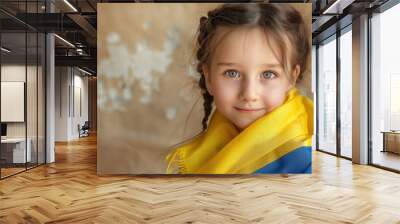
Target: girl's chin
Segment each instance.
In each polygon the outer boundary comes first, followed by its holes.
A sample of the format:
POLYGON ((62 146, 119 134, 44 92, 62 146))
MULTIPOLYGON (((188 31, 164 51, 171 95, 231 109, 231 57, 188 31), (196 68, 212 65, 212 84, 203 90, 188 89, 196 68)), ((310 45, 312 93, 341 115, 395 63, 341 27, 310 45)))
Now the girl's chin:
POLYGON ((247 128, 248 127, 257 120, 263 116, 258 116, 255 118, 250 118, 245 120, 233 122, 232 123, 241 131, 247 128))
POLYGON ((252 122, 248 123, 244 123, 236 124, 234 125, 241 131, 245 129, 250 126, 252 122))

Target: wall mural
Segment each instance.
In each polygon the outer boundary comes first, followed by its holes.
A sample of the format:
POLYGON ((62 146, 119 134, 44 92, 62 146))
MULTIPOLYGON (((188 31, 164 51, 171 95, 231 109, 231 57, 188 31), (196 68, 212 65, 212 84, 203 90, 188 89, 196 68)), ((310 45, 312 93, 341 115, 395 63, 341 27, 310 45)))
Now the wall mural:
MULTIPOLYGON (((98 91, 98 139, 97 168, 99 174, 164 174, 167 167, 165 158, 173 146, 198 134, 202 131, 201 121, 203 117, 203 101, 198 84, 200 76, 196 71, 195 48, 196 34, 200 17, 221 4, 206 4, 141 3, 133 4, 115 4, 99 3, 98 8, 98 77, 97 85, 98 91)), ((310 4, 291 4, 302 13, 307 24, 311 26, 311 9, 310 4)), ((311 96, 311 76, 309 71, 298 88, 306 95, 311 96)))

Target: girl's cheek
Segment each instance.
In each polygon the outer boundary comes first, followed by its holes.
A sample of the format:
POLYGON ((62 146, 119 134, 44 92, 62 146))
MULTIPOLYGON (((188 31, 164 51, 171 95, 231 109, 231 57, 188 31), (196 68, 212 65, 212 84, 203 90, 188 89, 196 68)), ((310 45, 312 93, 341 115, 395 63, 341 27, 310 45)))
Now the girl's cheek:
POLYGON ((289 84, 289 83, 286 79, 282 78, 277 78, 279 79, 269 80, 265 80, 263 84, 265 86, 272 90, 277 89, 277 90, 281 89, 285 89, 289 84))
POLYGON ((263 100, 265 105, 268 110, 269 111, 270 111, 279 106, 282 105, 286 97, 285 92, 277 91, 270 91, 264 95, 263 96, 263 100))
POLYGON ((216 86, 216 90, 215 91, 222 95, 226 96, 233 95, 239 90, 240 86, 240 85, 239 81, 233 80, 219 80, 219 81, 216 86))

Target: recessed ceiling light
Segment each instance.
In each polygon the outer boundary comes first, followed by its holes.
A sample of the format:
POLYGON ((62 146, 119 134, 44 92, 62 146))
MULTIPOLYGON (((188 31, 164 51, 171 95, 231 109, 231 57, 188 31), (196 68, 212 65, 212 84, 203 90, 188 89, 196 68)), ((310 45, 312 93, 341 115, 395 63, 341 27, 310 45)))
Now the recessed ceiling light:
POLYGON ((92 76, 93 74, 89 72, 78 67, 78 71, 79 70, 84 73, 89 75, 92 76))
POLYGON ((65 39, 60 36, 56 34, 53 35, 68 45, 74 48, 75 48, 75 45, 74 45, 65 39))
POLYGON ((4 47, 1 47, 1 51, 3 51, 7 53, 10 53, 12 51, 4 47))
POLYGON ((353 3, 356 0, 336 0, 321 13, 325 15, 328 14, 342 14, 344 9, 353 3))
POLYGON ((69 0, 64 0, 64 1, 73 11, 78 12, 78 10, 69 2, 67 1, 69 0))

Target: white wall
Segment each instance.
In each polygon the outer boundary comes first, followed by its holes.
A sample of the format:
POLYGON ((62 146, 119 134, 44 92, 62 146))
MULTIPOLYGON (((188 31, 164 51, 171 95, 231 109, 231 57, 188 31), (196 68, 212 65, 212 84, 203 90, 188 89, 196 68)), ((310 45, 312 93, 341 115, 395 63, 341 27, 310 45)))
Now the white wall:
POLYGON ((72 111, 71 130, 71 135, 75 137, 77 137, 79 133, 77 128, 78 124, 83 125, 86 120, 87 122, 88 118, 88 96, 87 87, 88 89, 87 77, 83 77, 75 74, 74 77, 74 84, 73 82, 74 89, 73 87, 74 93, 73 91, 74 96, 72 97, 75 101, 71 104, 74 106, 71 111, 72 111))
POLYGON ((67 67, 56 67, 55 100, 55 121, 56 125, 55 138, 56 141, 67 141, 79 138, 78 137, 78 124, 83 125, 88 119, 88 78, 81 72, 75 68, 67 67), (79 110, 79 105, 81 106, 81 114, 79 110))
POLYGON ((68 91, 68 87, 70 83, 70 77, 68 74, 69 69, 66 67, 56 67, 55 70, 55 141, 68 141, 68 115, 69 117, 68 110, 69 106, 68 99, 69 101, 68 91))

